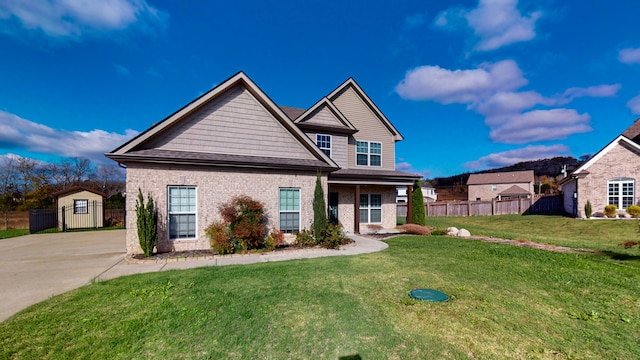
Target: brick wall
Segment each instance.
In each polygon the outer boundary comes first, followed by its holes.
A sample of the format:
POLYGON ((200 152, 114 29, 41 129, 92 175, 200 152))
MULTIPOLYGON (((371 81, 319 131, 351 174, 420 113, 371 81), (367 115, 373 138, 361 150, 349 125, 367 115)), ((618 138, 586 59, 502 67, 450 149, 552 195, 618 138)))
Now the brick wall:
MULTIPOLYGON (((301 200, 301 229, 310 228, 313 221, 313 198, 316 179, 316 172, 299 172, 264 170, 221 170, 211 171, 204 167, 172 166, 156 166, 129 164, 127 170, 127 228, 126 243, 128 253, 142 253, 137 236, 135 207, 139 187, 146 198, 148 192, 152 194, 159 216, 159 243, 158 247, 161 252, 172 251, 180 251, 210 248, 209 240, 203 230, 214 221, 221 220, 217 207, 238 195, 247 195, 264 203, 269 228, 278 227, 279 219, 279 188, 299 188, 301 200), (187 240, 169 240, 167 221, 167 187, 170 185, 196 186, 197 205, 196 238, 187 240)), ((325 176, 322 181, 325 192, 327 195, 327 181, 325 176)))
POLYGON ((619 144, 606 153, 586 170, 589 174, 583 179, 579 179, 578 186, 578 217, 584 217, 584 207, 587 201, 591 202, 594 214, 603 212, 604 208, 608 203, 608 181, 612 179, 622 177, 635 179, 635 195, 634 204, 638 204, 638 190, 640 175, 640 161, 639 154, 625 145, 619 144))
POLYGON ((470 185, 468 187, 468 201, 475 201, 479 198, 484 201, 489 201, 496 198, 498 194, 507 189, 515 185, 520 187, 525 190, 529 191, 529 193, 533 194, 533 185, 530 182, 518 183, 494 184, 470 185), (496 190, 492 190, 493 185, 496 185, 496 190))

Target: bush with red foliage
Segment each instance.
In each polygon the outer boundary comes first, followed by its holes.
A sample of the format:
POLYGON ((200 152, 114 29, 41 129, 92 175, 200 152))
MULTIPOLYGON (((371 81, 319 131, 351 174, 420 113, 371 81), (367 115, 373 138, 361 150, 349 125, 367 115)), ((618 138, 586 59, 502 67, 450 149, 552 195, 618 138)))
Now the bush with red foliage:
POLYGON ((266 218, 264 214, 264 204, 247 196, 243 195, 235 197, 228 202, 220 205, 218 209, 223 220, 228 227, 230 236, 233 242, 238 245, 245 251, 262 248, 265 244, 266 226, 266 218))
POLYGON ((405 224, 397 227, 397 229, 407 234, 424 235, 430 235, 433 229, 429 227, 415 224, 405 224))

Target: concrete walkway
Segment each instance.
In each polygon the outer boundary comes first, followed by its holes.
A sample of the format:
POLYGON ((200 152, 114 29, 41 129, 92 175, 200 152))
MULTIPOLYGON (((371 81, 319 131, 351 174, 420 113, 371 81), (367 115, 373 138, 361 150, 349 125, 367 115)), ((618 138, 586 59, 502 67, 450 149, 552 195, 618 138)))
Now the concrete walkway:
POLYGON ((136 264, 128 262, 125 258, 125 230, 115 230, 113 231, 99 231, 32 235, 0 240, 0 322, 29 306, 54 296, 88 284, 96 280, 100 281, 133 274, 210 266, 236 265, 331 256, 363 254, 380 251, 387 248, 387 243, 355 235, 349 236, 355 241, 355 245, 349 245, 340 250, 312 249, 293 250, 272 253, 225 256, 211 259, 136 264))

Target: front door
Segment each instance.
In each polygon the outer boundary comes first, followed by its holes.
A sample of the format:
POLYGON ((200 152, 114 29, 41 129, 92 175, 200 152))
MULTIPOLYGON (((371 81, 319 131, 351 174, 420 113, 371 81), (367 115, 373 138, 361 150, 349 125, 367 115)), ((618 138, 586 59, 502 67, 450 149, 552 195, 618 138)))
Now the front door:
POLYGON ((338 204, 339 194, 336 192, 330 192, 329 195, 329 219, 330 223, 335 224, 339 223, 338 222, 338 204))

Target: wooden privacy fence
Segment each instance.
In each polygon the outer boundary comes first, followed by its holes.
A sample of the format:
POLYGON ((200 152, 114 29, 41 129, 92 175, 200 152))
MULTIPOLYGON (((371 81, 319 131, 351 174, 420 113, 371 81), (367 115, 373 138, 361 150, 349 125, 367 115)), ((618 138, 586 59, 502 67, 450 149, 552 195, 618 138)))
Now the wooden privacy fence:
MULTIPOLYGON (((480 216, 495 215, 518 214, 559 214, 563 212, 562 199, 562 195, 544 196, 537 195, 533 198, 525 198, 505 200, 479 201, 453 201, 425 203, 425 212, 427 216, 480 216)), ((406 217, 407 213, 407 203, 401 203, 397 205, 397 216, 406 217)))

